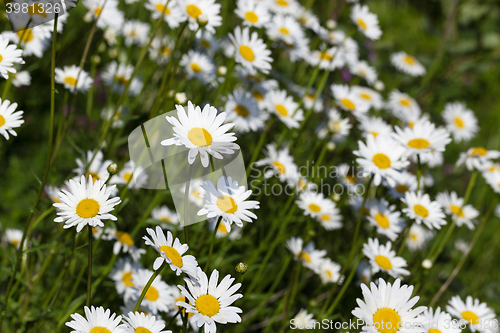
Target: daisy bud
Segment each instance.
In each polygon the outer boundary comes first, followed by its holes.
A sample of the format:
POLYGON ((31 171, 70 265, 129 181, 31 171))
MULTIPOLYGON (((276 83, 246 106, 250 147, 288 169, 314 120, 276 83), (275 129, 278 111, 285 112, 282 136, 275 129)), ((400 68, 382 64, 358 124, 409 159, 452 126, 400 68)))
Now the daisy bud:
POLYGON ((326 21, 326 27, 330 30, 332 30, 336 28, 337 24, 338 23, 334 20, 330 19, 326 21))
POLYGON ((432 261, 429 259, 424 259, 422 263, 422 267, 426 269, 430 269, 433 265, 432 261))
POLYGON ((311 229, 311 230, 308 231, 308 234, 312 237, 313 237, 317 234, 316 233, 315 231, 311 229))
POLYGON ((208 21, 208 16, 206 14, 202 14, 197 17, 197 23, 201 26, 199 27, 203 27, 207 25, 208 21))
POLYGON ((111 175, 113 175, 117 173, 118 169, 118 167, 116 163, 111 163, 107 168, 108 173, 111 175))
POLYGON ((227 67, 223 66, 220 66, 219 68, 218 66, 217 73, 220 76, 225 76, 227 73, 227 67))
POLYGON ((175 95, 175 90, 170 90, 167 92, 167 96, 170 98, 174 97, 175 95))
POLYGON ((109 50, 108 53, 109 57, 113 59, 117 57, 118 56, 118 52, 116 48, 113 48, 109 50))
POLYGON ((341 199, 340 195, 338 193, 334 193, 332 196, 332 199, 337 202, 341 199))
POLYGON ((100 53, 104 52, 106 49, 106 44, 104 43, 100 43, 98 47, 97 51, 100 53))
POLYGON ((91 57, 91 61, 96 64, 99 64, 101 62, 101 58, 97 55, 95 55, 91 57))
POLYGON ((327 144, 327 148, 329 151, 333 151, 336 147, 336 144, 333 142, 328 142, 327 144))
POLYGON ((187 101, 187 97, 185 93, 183 92, 179 93, 176 93, 175 96, 175 101, 179 104, 185 104, 187 101))
POLYGON ((237 272, 239 273, 242 274, 246 273, 248 269, 248 265, 245 263, 241 262, 235 266, 236 273, 237 272))
POLYGON ((89 13, 88 13, 83 17, 83 21, 87 23, 89 23, 93 20, 93 16, 89 13))
POLYGON ((379 91, 380 91, 384 90, 385 86, 383 82, 381 81, 376 81, 374 84, 374 88, 379 91))

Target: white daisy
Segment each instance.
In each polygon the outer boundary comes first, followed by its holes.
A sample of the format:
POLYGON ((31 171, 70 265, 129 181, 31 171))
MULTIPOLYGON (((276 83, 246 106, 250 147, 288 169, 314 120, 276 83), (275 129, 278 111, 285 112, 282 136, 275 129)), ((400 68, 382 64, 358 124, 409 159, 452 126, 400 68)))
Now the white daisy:
POLYGON ((266 32, 268 36, 271 40, 280 40, 287 44, 293 44, 295 40, 303 39, 305 36, 303 31, 301 27, 294 17, 287 15, 276 14, 267 26, 266 32))
POLYGON ((3 102, 0 97, 0 134, 4 136, 7 141, 10 135, 17 136, 17 133, 12 128, 17 128, 21 126, 24 122, 22 118, 23 111, 16 111, 18 104, 16 103, 12 103, 8 100, 4 99, 3 102))
POLYGON ((86 159, 84 160, 77 158, 76 161, 78 167, 72 170, 73 172, 77 173, 78 178, 83 175, 86 177, 91 176, 94 183, 98 180, 101 180, 103 184, 108 179, 109 175, 107 168, 113 162, 110 160, 102 160, 104 159, 102 151, 98 150, 93 160, 94 152, 89 150, 86 155, 86 159), (88 162, 90 164, 87 168, 88 162), (92 163, 89 162, 92 161, 92 163))
POLYGON ((308 52, 306 59, 311 66, 315 67, 319 66, 319 69, 327 70, 328 71, 332 71, 338 68, 341 68, 345 66, 345 60, 341 57, 341 53, 339 47, 335 46, 324 50, 315 50, 311 52, 308 52))
POLYGON ((403 169, 409 164, 404 155, 405 149, 389 137, 385 136, 378 136, 376 139, 372 136, 368 136, 366 144, 360 141, 358 143, 359 149, 353 152, 353 154, 359 157, 356 160, 357 162, 363 170, 364 174, 374 174, 374 185, 378 186, 381 182, 383 177, 391 186, 395 185, 395 179, 399 174, 399 170, 403 169))
POLYGON ((146 314, 138 312, 129 312, 128 316, 124 316, 124 322, 126 327, 123 333, 172 333, 172 331, 162 331, 165 327, 165 322, 159 318, 158 319, 154 316, 149 316, 146 314))
POLYGON ((3 37, 7 38, 16 45, 21 41, 20 45, 22 50, 22 55, 25 57, 32 55, 34 55, 39 58, 43 58, 43 53, 49 42, 51 35, 50 31, 44 27, 40 26, 37 26, 23 30, 20 30, 16 32, 6 32, 8 31, 2 33, 3 37))
POLYGON ((142 255, 146 253, 145 249, 138 248, 135 244, 135 242, 130 234, 126 232, 122 231, 118 231, 115 229, 109 227, 105 229, 106 239, 112 240, 116 240, 113 246, 113 254, 118 255, 120 252, 127 253, 131 256, 134 261, 139 261, 142 255))
POLYGON ((377 81, 378 75, 374 67, 370 66, 366 61, 362 60, 356 62, 350 66, 350 70, 352 74, 359 76, 365 79, 366 81, 369 85, 373 85, 377 81))
POLYGON ((412 309, 419 299, 418 295, 412 298, 413 286, 405 285, 401 286, 401 280, 397 278, 392 285, 379 278, 378 285, 374 283, 370 283, 370 289, 366 284, 361 284, 361 289, 365 300, 357 299, 358 307, 351 312, 354 316, 364 321, 364 325, 361 331, 372 333, 394 333, 398 332, 405 333, 419 333, 423 331, 419 325, 421 321, 417 316, 426 309, 422 306, 412 309))
POLYGON ((208 219, 208 226, 209 228, 212 233, 217 226, 216 237, 217 238, 218 238, 228 237, 229 240, 241 239, 241 230, 243 229, 238 228, 234 228, 229 232, 226 227, 224 223, 219 223, 219 224, 218 228, 217 225, 218 219, 216 218, 210 218, 212 219, 208 219))
POLYGON ((149 55, 152 60, 156 60, 159 64, 163 64, 167 63, 173 51, 174 45, 173 41, 167 36, 161 38, 156 37, 152 40, 149 51, 149 55))
POLYGON ((389 187, 390 193, 393 198, 399 198, 404 197, 406 192, 411 191, 413 192, 417 190, 417 177, 409 172, 405 170, 397 175, 394 179, 395 183, 392 186, 387 183, 383 184, 388 187, 389 187))
POLYGON ((363 131, 363 135, 366 139, 369 136, 377 137, 378 135, 385 136, 391 135, 393 128, 388 124, 381 118, 373 116, 372 116, 361 119, 359 127, 363 131))
POLYGON ((412 76, 420 76, 425 75, 426 71, 423 65, 414 57, 402 51, 401 52, 393 53, 390 58, 393 65, 400 71, 408 74, 412 76))
POLYGON ((456 164, 458 166, 465 165, 468 170, 471 171, 475 169, 480 171, 484 171, 488 167, 491 165, 491 160, 496 159, 500 157, 500 151, 494 150, 488 150, 483 147, 473 147, 464 152, 460 153, 459 158, 456 164))
POLYGON ((402 210, 409 218, 415 220, 419 225, 423 223, 430 229, 441 229, 441 226, 447 224, 445 216, 439 203, 431 200, 428 194, 424 194, 420 191, 416 193, 409 191, 405 193, 405 197, 400 200, 408 206, 402 210))
POLYGON ((234 130, 245 133, 251 131, 255 132, 264 127, 264 122, 267 120, 268 114, 260 111, 257 101, 251 94, 251 93, 242 89, 238 88, 228 95, 224 110, 227 114, 226 122, 233 123, 235 124, 234 130))
POLYGON ((138 165, 136 166, 134 161, 132 160, 126 162, 121 170, 117 174, 113 175, 109 181, 109 183, 114 184, 120 184, 127 185, 131 189, 137 189, 141 188, 146 185, 148 177, 146 172, 144 172, 144 168, 138 165))
POLYGON ((465 141, 469 141, 475 136, 479 129, 477 119, 473 111, 467 108, 465 103, 461 102, 454 102, 452 103, 447 103, 443 112, 443 118, 447 125, 446 126, 448 130, 452 133, 453 137, 457 142, 465 141))
POLYGON ((315 100, 316 91, 315 90, 311 88, 307 93, 305 89, 301 89, 300 93, 304 96, 303 99, 303 104, 306 110, 312 109, 316 112, 320 112, 323 111, 323 99, 320 94, 315 100))
POLYGON ((372 278, 372 273, 371 266, 367 261, 363 260, 361 260, 356 269, 356 274, 359 280, 355 283, 359 286, 362 283, 368 285, 369 285, 370 282, 372 278))
POLYGON ((452 216, 452 220, 456 221, 457 226, 461 226, 465 224, 469 229, 474 230, 474 219, 479 216, 479 212, 473 206, 469 204, 464 206, 464 199, 458 197, 456 192, 452 191, 450 194, 446 191, 438 194, 437 193, 436 200, 444 209, 445 213, 452 216))
POLYGON ((460 333, 461 329, 453 323, 451 315, 445 311, 441 311, 440 307, 439 306, 433 314, 433 308, 426 308, 420 316, 419 321, 422 320, 422 328, 424 329, 424 333, 433 333, 439 330, 439 332, 444 333, 460 333))
POLYGON ((217 182, 217 189, 211 181, 206 181, 202 187, 206 192, 203 196, 205 200, 205 206, 197 213, 199 216, 207 214, 207 218, 222 217, 225 227, 230 233, 233 221, 239 227, 243 227, 243 221, 251 223, 253 219, 257 219, 257 216, 248 209, 259 209, 259 201, 247 200, 252 195, 252 190, 246 190, 245 186, 238 186, 238 183, 230 177, 221 176, 217 182))
POLYGON ((194 313, 193 320, 199 328, 204 326, 205 333, 216 333, 216 323, 224 324, 241 322, 241 318, 238 314, 242 312, 240 308, 230 305, 244 296, 240 294, 234 294, 241 286, 241 282, 231 286, 235 279, 228 275, 218 284, 219 278, 219 272, 215 269, 211 275, 209 280, 206 274, 198 267, 199 283, 186 278, 184 279, 187 285, 188 289, 183 286, 177 285, 184 296, 188 298, 190 305, 183 301, 178 301, 176 304, 185 308, 188 313, 194 313))
POLYGON ((252 26, 258 28, 264 27, 270 20, 271 18, 266 5, 265 2, 260 1, 256 0, 237 0, 237 7, 235 10, 235 14, 243 20, 243 26, 252 26))
MULTIPOLYGON (((105 70, 102 74, 102 79, 108 86, 112 86, 113 91, 120 93, 122 92, 124 88, 131 78, 133 71, 133 66, 123 64, 119 64, 115 61, 113 61, 107 65, 105 70)), ((130 87, 132 88, 132 83, 130 87)))
POLYGON ((363 244, 363 254, 368 257, 374 274, 380 271, 387 272, 391 276, 395 278, 401 277, 401 275, 408 275, 411 273, 404 267, 408 266, 404 258, 396 256, 396 252, 391 249, 392 244, 389 240, 385 246, 379 243, 378 239, 369 238, 367 243, 363 244))
POLYGON ((325 198, 323 194, 312 191, 307 191, 307 190, 300 193, 299 198, 296 203, 304 212, 304 215, 313 217, 314 218, 320 218, 324 215, 326 215, 332 211, 336 207, 333 201, 327 198, 325 198))
MULTIPOLYGON (((202 186, 205 182, 203 179, 200 178, 191 180, 188 197, 189 200, 197 206, 199 207, 203 207, 205 203, 205 198, 204 200, 203 196, 206 192, 202 187, 202 186)), ((185 186, 184 186, 180 188, 181 193, 185 193, 185 186)))
POLYGON ((370 106, 371 107, 377 110, 381 109, 384 105, 384 103, 382 97, 379 93, 374 90, 370 88, 359 86, 352 86, 351 89, 355 95, 356 94, 362 100, 366 101, 370 106))
POLYGON ((332 201, 333 205, 330 209, 319 216, 316 217, 316 220, 327 230, 334 230, 342 228, 343 225, 342 220, 342 214, 341 216, 340 211, 336 206, 336 204, 332 201))
POLYGON ((117 316, 108 309, 105 310, 103 307, 97 307, 91 306, 90 310, 87 306, 84 307, 85 317, 84 317, 78 313, 75 313, 70 315, 73 320, 64 324, 73 329, 72 333, 106 332, 107 333, 124 333, 125 326, 119 323, 123 320, 121 316, 117 316))
POLYGON ((314 318, 314 314, 308 314, 306 309, 301 309, 294 317, 294 318, 290 320, 290 327, 293 331, 295 329, 304 330, 310 330, 314 329, 317 322, 314 318))
POLYGON ((369 214, 367 218, 370 223, 371 224, 376 227, 377 232, 386 236, 392 241, 395 241, 399 233, 403 230, 404 222, 399 211, 396 211, 396 205, 390 205, 385 199, 381 199, 381 200, 371 205, 369 209, 369 214))
POLYGON ((161 227, 164 228, 170 228, 175 227, 179 225, 179 218, 176 212, 172 211, 165 205, 163 205, 163 206, 152 209, 151 213, 151 217, 156 220, 162 222, 161 227))
POLYGON ((264 0, 266 4, 272 12, 282 14, 288 14, 292 15, 295 14, 298 9, 299 5, 297 1, 295 0, 264 0))
POLYGON ((379 26, 379 22, 377 16, 374 14, 369 12, 369 8, 365 5, 355 4, 352 8, 350 16, 351 20, 355 23, 359 30, 368 38, 372 40, 377 40, 382 36, 382 32, 379 26))
POLYGON ((88 9, 88 13, 86 14, 84 19, 97 20, 97 28, 104 29, 108 27, 113 27, 119 30, 121 29, 124 22, 124 15, 118 8, 118 0, 84 0, 83 5, 88 9))
POLYGON ((62 189, 58 196, 61 202, 52 204, 57 208, 57 213, 58 217, 53 220, 56 222, 64 222, 63 228, 66 229, 77 225, 76 231, 80 232, 85 225, 105 227, 102 220, 110 219, 116 222, 117 218, 109 213, 121 202, 119 197, 109 198, 115 186, 106 186, 103 181, 99 180, 94 183, 90 175, 87 181, 82 174, 79 184, 73 180, 69 181, 68 190, 62 189))
POLYGON ((112 270, 108 277, 115 282, 115 286, 118 294, 122 296, 126 302, 129 300, 134 292, 134 284, 132 281, 132 274, 142 267, 137 263, 132 261, 128 258, 119 258, 115 264, 112 270))
POLYGON ((167 236, 166 238, 160 226, 156 226, 156 232, 150 228, 145 229, 151 237, 151 241, 148 236, 143 236, 146 245, 152 246, 160 255, 155 261, 153 267, 154 270, 158 270, 165 261, 178 276, 183 272, 193 279, 197 279, 196 275, 198 264, 195 257, 191 255, 183 255, 188 251, 189 247, 187 244, 182 244, 178 238, 174 238, 171 232, 167 230, 167 236))
POLYGON ((132 45, 136 45, 141 46, 145 44, 147 40, 150 28, 149 24, 142 22, 138 20, 127 20, 123 25, 121 31, 124 37, 125 41, 125 45, 128 47, 132 45))
POLYGON ((93 80, 88 73, 82 70, 76 64, 71 66, 66 66, 62 69, 58 68, 55 68, 55 81, 60 84, 63 84, 65 88, 70 90, 70 92, 75 93, 76 91, 80 91, 85 92, 92 86, 93 80))
POLYGON ((413 224, 410 229, 408 238, 406 240, 406 244, 410 251, 414 251, 422 249, 430 239, 433 235, 432 231, 429 230, 417 224, 413 224))
POLYGON ((208 22, 203 28, 213 34, 215 33, 215 28, 220 26, 222 23, 222 18, 220 14, 221 5, 213 0, 178 0, 179 7, 184 11, 187 16, 189 23, 189 29, 192 31, 196 31, 199 27, 197 20, 200 15, 206 16, 208 22))
POLYGON ((317 272, 320 265, 326 254, 327 250, 315 250, 314 243, 310 242, 305 247, 302 238, 298 237, 294 237, 286 240, 286 246, 289 251, 294 255, 294 260, 301 260, 303 266, 317 272))
POLYGON ((319 127, 317 131, 318 138, 323 139, 329 135, 331 141, 336 142, 340 142, 344 140, 348 136, 352 126, 348 118, 342 118, 340 112, 334 108, 331 108, 328 113, 328 121, 325 126, 319 127))
POLYGON ((215 67, 213 63, 211 58, 204 54, 193 50, 189 50, 188 53, 183 55, 180 62, 180 66, 182 66, 187 73, 187 79, 195 78, 207 83, 211 81, 214 77, 215 67))
POLYGON ((178 5, 177 1, 161 0, 148 0, 148 2, 143 6, 151 12, 152 18, 156 20, 163 14, 163 18, 165 22, 167 22, 168 26, 172 29, 179 27, 180 23, 185 21, 187 19, 186 14, 178 5), (167 6, 167 8, 164 7, 167 6))
POLYGON ((483 175, 486 181, 492 188, 496 193, 500 193, 500 172, 498 171, 494 171, 496 172, 484 173, 483 175))
POLYGON ((268 144, 266 147, 267 153, 267 157, 254 163, 257 167, 265 165, 271 167, 264 170, 264 178, 269 178, 273 176, 278 176, 281 182, 284 182, 293 180, 297 174, 298 170, 297 165, 294 163, 293 158, 290 154, 288 147, 282 148, 284 149, 277 150, 274 144, 268 144))
MULTIPOLYGON (((144 298, 141 304, 149 309, 154 316, 160 311, 163 312, 169 312, 168 304, 172 303, 173 294, 172 290, 175 289, 161 280, 161 276, 157 276, 147 290, 144 298)), ((135 301, 138 301, 140 295, 154 272, 147 269, 139 269, 132 273, 132 282, 134 285, 134 292, 131 298, 135 301)))
POLYGON ((13 44, 9 45, 9 40, 0 35, 0 74, 6 79, 8 79, 8 73, 16 73, 16 68, 14 68, 14 63, 22 64, 25 62, 22 58, 23 50, 17 48, 17 46, 13 44))
MULTIPOLYGON (((389 100, 387 105, 394 115, 400 119, 408 123, 408 118, 409 119, 415 119, 420 117, 421 113, 420 107, 416 101, 411 97, 408 94, 400 92, 399 90, 395 89, 389 95, 389 100)), ((409 122, 409 127, 413 127, 413 124, 409 122)))
POLYGON ((227 114, 224 112, 217 115, 217 109, 207 103, 202 110, 199 106, 195 106, 188 100, 188 114, 181 105, 176 105, 178 119, 174 117, 167 116, 166 119, 174 128, 174 137, 161 142, 162 145, 167 146, 175 144, 179 146, 182 145, 189 149, 188 162, 192 165, 199 153, 203 167, 207 167, 209 163, 209 154, 218 159, 223 159, 222 154, 233 154, 235 150, 240 148, 237 144, 233 143, 237 139, 233 133, 225 133, 235 125, 233 124, 227 124, 223 125, 227 114))
POLYGON ((248 27, 246 27, 242 30, 239 26, 234 30, 234 34, 229 34, 230 39, 236 49, 235 56, 236 62, 247 68, 249 70, 258 70, 264 73, 268 73, 272 67, 270 63, 274 60, 270 57, 271 51, 267 49, 266 45, 263 40, 258 38, 258 33, 254 31, 251 35, 248 27))
POLYGON ((298 110, 299 104, 294 101, 292 96, 288 96, 286 90, 272 90, 266 94, 265 99, 265 107, 269 112, 273 113, 289 128, 298 128, 300 125, 300 121, 304 120, 304 116, 302 108, 298 110))
POLYGON ((331 86, 331 90, 334 97, 338 106, 344 110, 352 112, 357 118, 363 117, 367 112, 369 110, 370 104, 366 101, 359 97, 359 94, 352 90, 346 85, 332 84, 331 86))
POLYGON ((496 318, 496 315, 493 310, 488 307, 486 303, 482 302, 482 304, 478 298, 474 299, 469 295, 464 303, 459 296, 453 296, 446 307, 447 312, 448 312, 455 317, 465 321, 469 324, 469 328, 473 333, 477 331, 490 333, 496 331, 498 327, 498 322, 496 318))
POLYGON ((19 229, 10 228, 6 228, 5 231, 4 240, 9 244, 14 245, 18 250, 21 243, 23 234, 23 231, 19 229))
POLYGON ((16 87, 28 86, 31 85, 31 76, 28 71, 24 70, 26 71, 20 71, 13 74, 12 81, 12 85, 16 87))
POLYGON ((341 270, 341 266, 328 258, 324 258, 320 263, 318 267, 318 273, 323 284, 331 283, 335 283, 339 282, 343 280, 343 276, 340 275, 341 270))

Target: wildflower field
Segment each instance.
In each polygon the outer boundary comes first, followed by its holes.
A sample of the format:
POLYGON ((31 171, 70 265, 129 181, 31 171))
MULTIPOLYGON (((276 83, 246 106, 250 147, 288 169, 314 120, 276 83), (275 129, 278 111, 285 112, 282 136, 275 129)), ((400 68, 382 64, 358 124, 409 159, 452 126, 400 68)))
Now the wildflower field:
POLYGON ((500 3, 492 0, 80 0, 17 0, 1 3, 0 55, 0 332, 153 333, 175 332, 278 333, 293 331, 359 333, 497 333, 499 329, 496 313, 500 311, 500 269, 498 265, 500 226, 500 3))

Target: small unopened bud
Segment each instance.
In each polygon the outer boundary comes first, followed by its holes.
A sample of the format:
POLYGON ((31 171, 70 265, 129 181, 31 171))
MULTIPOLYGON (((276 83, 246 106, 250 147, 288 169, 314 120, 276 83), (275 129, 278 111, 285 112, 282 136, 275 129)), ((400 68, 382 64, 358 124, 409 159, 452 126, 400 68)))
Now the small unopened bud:
POLYGON ((112 48, 110 49, 109 49, 108 53, 109 57, 114 59, 115 58, 118 56, 118 52, 116 48, 112 48))
POLYGON ((341 198, 341 197, 338 193, 334 193, 332 196, 332 199, 336 202, 338 202, 341 198))
POLYGON ((83 20, 84 22, 89 23, 93 20, 93 17, 91 13, 89 11, 85 16, 84 14, 83 20))
POLYGON ((175 101, 179 104, 185 104, 187 101, 187 97, 185 93, 184 92, 180 92, 175 94, 175 101))
POLYGON ((381 91, 385 89, 385 86, 383 82, 381 81, 377 81, 374 83, 374 87, 377 91, 381 91))
POLYGON ((326 21, 326 27, 330 30, 332 30, 336 28, 337 24, 338 23, 334 20, 330 19, 326 21))
POLYGON ((227 73, 227 67, 223 66, 220 66, 219 68, 218 66, 217 73, 220 76, 225 76, 227 73))
POLYGON ((313 230, 311 228, 308 232, 308 234, 312 237, 314 237, 316 234, 317 233, 313 230))
POLYGON ((118 167, 116 163, 111 163, 107 168, 108 173, 111 175, 113 175, 117 173, 118 169, 118 167))
POLYGON ((167 92, 167 96, 171 98, 175 96, 175 90, 170 90, 167 92))
POLYGON ((428 269, 432 268, 433 264, 431 260, 429 259, 424 259, 422 263, 422 267, 426 269, 428 269))
POLYGON ((241 262, 235 266, 236 273, 237 272, 239 273, 242 274, 246 273, 248 269, 248 265, 245 263, 241 262))
POLYGON ((199 27, 203 27, 207 25, 208 23, 208 16, 205 14, 200 14, 197 18, 197 23, 201 26, 199 27))
POLYGON ((97 52, 98 51, 100 53, 104 52, 106 49, 106 44, 104 43, 100 43, 98 46, 97 52))
POLYGON ((91 61, 95 64, 99 64, 101 62, 101 58, 97 55, 95 55, 91 57, 91 61))
POLYGON ((335 150, 336 146, 337 145, 333 142, 328 142, 327 144, 327 148, 330 152, 331 151, 335 150))

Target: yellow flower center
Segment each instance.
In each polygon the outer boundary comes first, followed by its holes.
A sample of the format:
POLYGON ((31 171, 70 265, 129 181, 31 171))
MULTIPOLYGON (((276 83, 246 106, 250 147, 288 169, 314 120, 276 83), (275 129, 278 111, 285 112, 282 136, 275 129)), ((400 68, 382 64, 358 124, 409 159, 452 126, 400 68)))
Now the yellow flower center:
POLYGON ((66 77, 64 80, 64 82, 71 86, 76 86, 77 82, 77 80, 75 78, 71 77, 66 77))
POLYGON ((124 180, 128 182, 131 180, 132 176, 132 174, 130 173, 125 173, 123 176, 124 180))
POLYGON ((375 258, 376 263, 382 268, 386 270, 390 270, 392 267, 391 261, 385 256, 381 255, 377 255, 375 258))
POLYGON ((408 190, 409 192, 409 189, 406 185, 402 184, 398 184, 400 185, 397 185, 395 189, 396 189, 397 192, 402 194, 407 192, 408 190))
POLYGON ((195 145, 200 147, 204 147, 209 146, 212 142, 213 140, 211 135, 206 129, 198 127, 195 127, 188 131, 188 139, 195 145))
POLYGON ((327 221, 330 220, 330 216, 326 214, 325 214, 321 216, 321 220, 323 221, 327 221))
POLYGON ((375 220, 379 226, 385 229, 387 229, 389 226, 389 222, 388 218, 384 215, 380 213, 377 213, 375 216, 375 220))
POLYGON ((164 56, 168 56, 170 53, 170 48, 167 46, 165 46, 162 51, 162 55, 164 56))
POLYGON ((164 15, 166 15, 170 14, 170 10, 167 8, 165 9, 165 5, 161 4, 156 4, 156 8, 159 12, 163 12, 165 10, 164 15))
MULTIPOLYGON (((3 57, 0 53, 0 63, 3 59, 3 57)), ((15 79, 15 75, 14 73, 14 77, 15 79)))
POLYGON ((281 163, 277 161, 274 161, 273 164, 278 170, 278 171, 280 174, 284 174, 286 169, 285 170, 285 166, 281 163))
POLYGON ((115 75, 114 79, 118 84, 122 85, 126 85, 128 81, 129 80, 125 77, 119 75, 115 75))
POLYGON ((194 63, 190 64, 190 67, 193 72, 197 73, 201 71, 201 67, 197 64, 194 63))
POLYGON ((476 147, 471 151, 471 155, 474 156, 483 156, 487 155, 487 150, 485 148, 481 147, 476 147))
POLYGON ((151 330, 148 329, 144 327, 138 327, 136 328, 135 329, 135 333, 152 333, 151 330))
POLYGON ((362 98, 366 100, 371 100, 371 96, 369 94, 365 93, 361 93, 360 96, 362 98))
POLYGON ((117 237, 119 242, 128 246, 132 246, 134 245, 134 241, 128 232, 119 232, 119 231, 115 233, 117 237))
POLYGON ((427 140, 420 138, 415 138, 417 139, 413 139, 408 142, 408 146, 415 149, 424 149, 430 146, 429 140, 428 142, 427 140))
POLYGON ((304 252, 303 252, 300 257, 307 263, 311 263, 311 258, 308 253, 304 252))
POLYGON ((21 40, 24 42, 28 42, 32 40, 34 37, 33 33, 32 33, 31 29, 27 29, 26 28, 25 33, 24 30, 19 30, 17 33, 19 38, 23 38, 21 40), (24 32, 24 36, 23 33, 23 31, 24 32))
POLYGON ((159 250, 164 252, 166 256, 167 257, 171 260, 171 264, 179 268, 183 268, 183 262, 182 257, 178 251, 174 248, 169 246, 160 246, 159 250))
POLYGON ((132 279, 132 274, 131 272, 127 272, 123 274, 122 279, 123 283, 128 287, 134 286, 133 282, 131 281, 132 279))
POLYGON ((240 105, 236 105, 235 110, 236 113, 240 116, 245 118, 249 116, 250 112, 249 113, 248 107, 247 109, 244 105, 238 104, 240 105))
POLYGON ((415 204, 417 205, 414 205, 414 210, 415 214, 416 214, 424 218, 426 218, 429 214, 428 210, 423 206, 419 204, 415 204))
POLYGON ((341 99, 341 102, 344 106, 346 108, 349 110, 354 110, 355 108, 355 104, 350 100, 346 98, 342 98, 344 99, 341 99))
POLYGON ((201 16, 202 12, 197 6, 191 4, 186 7, 186 12, 187 10, 188 15, 195 19, 197 19, 200 14, 201 16))
POLYGON ((462 316, 466 321, 471 322, 474 324, 478 324, 479 322, 479 317, 474 313, 470 311, 464 311, 463 313, 462 311, 462 316))
POLYGON ((151 286, 150 286, 147 291, 145 295, 145 298, 150 301, 156 301, 159 297, 159 293, 155 287, 151 286))
POLYGON ((251 23, 256 23, 258 20, 258 16, 253 12, 247 12, 245 15, 246 20, 250 22, 251 23))
POLYGON ((93 327, 90 331, 90 333, 111 333, 111 331, 104 327, 100 326, 95 326, 97 327, 93 327))
POLYGON ((213 296, 211 295, 205 294, 207 295, 202 295, 197 298, 195 304, 196 309, 203 315, 210 317, 211 317, 219 313, 220 307, 219 301, 213 296))
POLYGON ((288 112, 285 106, 281 104, 277 104, 275 107, 277 112, 282 116, 286 117, 288 114, 288 112))
POLYGON ((12 244, 16 246, 20 244, 20 241, 16 239, 15 239, 11 241, 12 244))
POLYGON ((253 51, 250 47, 243 45, 242 44, 239 48, 240 53, 242 57, 246 60, 251 62, 254 61, 255 57, 255 55, 253 51))
POLYGON ((193 190, 192 193, 193 196, 198 199, 202 199, 200 196, 200 191, 198 190, 193 190))
POLYGON ((282 6, 288 6, 288 2, 285 0, 277 0, 276 3, 277 5, 282 6))
POLYGON ((461 217, 464 217, 464 213, 462 209, 461 208, 461 207, 455 205, 451 205, 450 208, 450 209, 453 213, 454 214, 461 217))
POLYGON ((87 180, 90 175, 92 178, 94 184, 97 180, 101 179, 100 178, 97 173, 92 172, 88 172, 86 175, 86 178, 87 180))
POLYGON ((382 153, 378 153, 373 156, 373 162, 378 168, 382 169, 386 169, 390 167, 391 165, 391 161, 388 156, 382 153))
POLYGON ((358 26, 362 28, 364 30, 368 29, 367 28, 367 25, 366 24, 362 19, 358 19, 357 22, 358 26))
POLYGON ((413 128, 414 124, 415 123, 410 121, 408 124, 409 127, 412 128, 413 128))
POLYGON ((290 34, 289 33, 289 30, 287 28, 283 27, 282 26, 279 30, 280 33, 286 35, 290 34))
POLYGON ((200 42, 201 46, 205 48, 210 48, 211 44, 208 40, 204 39, 203 38, 200 42))
POLYGON ((416 241, 418 237, 417 236, 416 234, 412 234, 411 237, 412 240, 416 241))
POLYGON ((378 133, 373 131, 371 132, 370 133, 376 138, 378 135, 378 133))
POLYGON ((321 52, 318 54, 319 58, 329 61, 333 60, 333 56, 329 54, 325 51, 326 52, 321 52))
POLYGON ((398 325, 401 323, 401 319, 398 313, 392 309, 386 308, 380 308, 373 316, 373 323, 380 333, 396 333, 399 329, 398 325))
POLYGON ((404 59, 405 62, 410 65, 414 65, 416 61, 415 62, 415 58, 409 55, 406 55, 404 59))
POLYGON ((100 205, 99 204, 96 200, 87 198, 88 199, 84 199, 79 202, 76 208, 76 212, 79 217, 84 218, 92 218, 99 214, 100 209, 100 205))
POLYGON ((6 123, 5 119, 1 114, 0 116, 0 127, 1 127, 6 123))
POLYGON ((98 17, 99 17, 102 11, 102 7, 100 5, 95 11, 95 16, 98 17))
POLYGON ((319 206, 315 204, 309 204, 308 208, 313 212, 317 213, 321 211, 321 210, 320 206, 319 206))
POLYGON ((328 278, 332 278, 333 274, 332 275, 331 271, 327 270, 326 273, 326 274, 328 278))
POLYGON ((400 104, 404 106, 409 107, 410 105, 410 101, 408 99, 404 99, 404 98, 400 100, 400 104))
POLYGON ((252 95, 257 99, 255 100, 262 101, 264 98, 261 92, 257 90, 254 90, 252 93, 252 95))
POLYGON ((237 211, 238 206, 233 198, 229 196, 222 196, 216 199, 218 200, 216 201, 217 205, 221 211, 226 212, 224 213, 232 214, 237 211))
POLYGON ((224 223, 220 223, 218 228, 218 232, 219 231, 225 234, 228 234, 228 231, 224 223))
POLYGON ((458 117, 455 117, 454 121, 457 127, 462 128, 464 127, 464 124, 462 119, 458 117))

